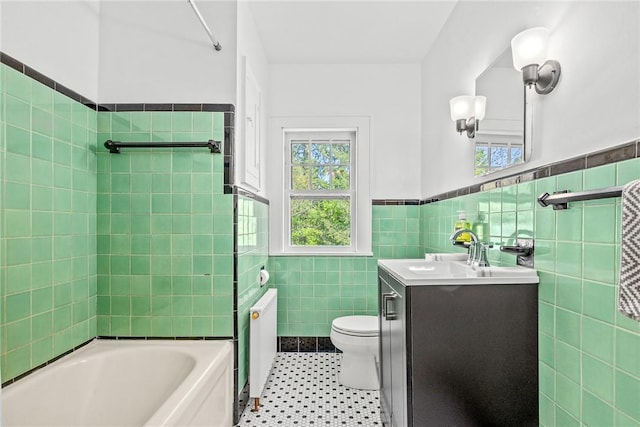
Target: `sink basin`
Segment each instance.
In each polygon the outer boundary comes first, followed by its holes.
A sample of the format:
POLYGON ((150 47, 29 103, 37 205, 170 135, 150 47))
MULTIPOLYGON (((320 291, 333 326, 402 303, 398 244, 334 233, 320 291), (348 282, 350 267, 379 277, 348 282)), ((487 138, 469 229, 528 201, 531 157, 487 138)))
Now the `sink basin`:
POLYGON ((430 261, 466 261, 469 255, 465 253, 426 253, 425 256, 425 260, 430 261))
POLYGON ((523 267, 500 267, 496 266, 482 267, 467 265, 465 261, 433 261, 418 259, 401 259, 385 260, 378 260, 379 265, 407 285, 476 285, 499 284, 523 284, 538 283, 539 279, 535 270, 523 267))

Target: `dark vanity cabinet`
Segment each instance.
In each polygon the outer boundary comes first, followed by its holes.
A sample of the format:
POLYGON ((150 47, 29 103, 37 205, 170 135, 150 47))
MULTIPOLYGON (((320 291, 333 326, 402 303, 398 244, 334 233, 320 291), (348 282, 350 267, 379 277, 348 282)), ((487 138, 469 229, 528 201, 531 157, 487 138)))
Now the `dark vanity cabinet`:
POLYGON ((380 396, 383 425, 396 427, 487 426, 538 426, 538 389, 537 284, 429 285, 412 284, 405 285, 389 271, 379 266, 380 357, 379 362, 381 387, 380 396))

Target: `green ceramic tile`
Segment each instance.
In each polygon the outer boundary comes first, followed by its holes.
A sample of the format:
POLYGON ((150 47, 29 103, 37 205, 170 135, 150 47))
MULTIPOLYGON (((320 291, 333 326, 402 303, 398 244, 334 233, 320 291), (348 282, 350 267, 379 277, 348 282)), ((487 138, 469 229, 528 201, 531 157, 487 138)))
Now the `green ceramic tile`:
POLYGON ((612 367, 600 361, 585 354, 582 355, 582 382, 583 388, 587 390, 596 397, 603 400, 609 404, 613 404, 613 393, 614 385, 613 383, 614 371, 612 367))
MULTIPOLYGON (((616 184, 616 164, 610 164, 584 170, 584 190, 604 188, 617 185, 616 184)), ((607 199, 602 199, 595 201, 599 203, 607 203, 607 199)))
MULTIPOLYGON (((32 230, 30 217, 22 211, 7 211, 4 213, 6 228, 5 237, 30 237, 32 230)), ((33 233, 35 235, 42 235, 42 230, 39 226, 33 233)))
POLYGON ((584 253, 583 266, 583 276, 585 279, 613 284, 614 280, 614 269, 612 268, 615 264, 615 248, 613 245, 597 244, 589 244, 585 243, 583 249, 584 253))
POLYGON ((53 91, 46 86, 32 79, 31 84, 31 97, 32 105, 45 111, 49 112, 53 112, 53 91))
POLYGON ((557 182, 556 186, 557 190, 555 191, 561 191, 566 190, 572 192, 581 191, 583 188, 583 170, 559 175, 556 177, 557 182))
POLYGON ((555 416, 554 412, 555 406, 554 402, 546 396, 542 394, 539 398, 539 426, 551 426, 555 425, 555 416))
POLYGON ((539 363, 539 384, 540 392, 553 399, 555 395, 555 372, 552 368, 547 365, 543 363, 539 363))
POLYGON ((53 310, 54 323, 53 324, 55 332, 59 332, 70 327, 71 325, 71 315, 72 317, 71 307, 68 305, 53 310))
MULTIPOLYGON (((27 130, 21 129, 10 125, 6 125, 6 151, 9 153, 21 154, 26 156, 30 155, 32 151, 31 142, 31 136, 27 130)), ((35 143, 33 148, 34 152, 40 145, 41 138, 34 137, 35 143)), ((47 154, 45 149, 45 153, 38 153, 40 157, 47 154)))
MULTIPOLYGON (((32 154, 34 158, 51 161, 53 158, 53 144, 51 140, 48 136, 40 135, 35 133, 31 135, 31 140, 32 154)), ((9 135, 9 131, 7 128, 7 135, 9 135)))
POLYGON ((54 119, 52 113, 36 108, 32 108, 31 112, 32 116, 32 130, 40 134, 48 136, 53 136, 54 119))
POLYGON ((193 113, 193 130, 198 131, 211 132, 213 124, 213 118, 211 114, 193 113))
POLYGON ((4 207, 7 209, 30 209, 30 190, 27 184, 16 183, 10 182, 5 182, 5 200, 4 207))
POLYGON ((575 347, 580 347, 580 316, 567 310, 560 309, 556 309, 556 337, 560 340, 575 347))
POLYGON ((615 376, 615 407, 637 421, 640 421, 640 405, 638 405, 637 396, 640 396, 640 380, 616 369, 615 376))
POLYGON ((154 132, 163 131, 171 131, 171 114, 164 112, 152 112, 152 129, 154 132))
POLYGON ((556 212, 551 209, 547 209, 545 210, 537 210, 535 214, 535 239, 544 239, 548 240, 556 238, 556 212))
POLYGON ((111 132, 123 132, 123 133, 131 131, 131 113, 127 112, 121 112, 117 113, 111 113, 111 132))
POLYGON ((580 383, 581 379, 581 353, 577 348, 559 341, 556 346, 556 371, 562 374, 576 383, 580 383))
POLYGON ((613 323, 616 309, 616 291, 614 286, 585 280, 583 284, 583 313, 587 316, 609 323, 613 323))
POLYGON ((560 407, 556 407, 556 414, 555 412, 556 418, 554 425, 566 427, 580 427, 580 422, 570 415, 560 407))
POLYGON ((614 327, 608 324, 585 317, 582 318, 582 346, 583 351, 602 360, 607 363, 613 364, 614 342, 614 327))
POLYGON ((24 292, 18 294, 10 295, 6 297, 6 315, 5 313, 6 322, 10 322, 25 318, 30 314, 31 302, 31 292, 24 292))
POLYGON ((175 171, 171 178, 171 188, 173 193, 191 193, 191 174, 183 173, 175 173, 175 171))
POLYGON ((617 174, 616 185, 624 185, 632 181, 640 178, 640 157, 635 159, 627 160, 616 164, 617 168, 617 174))
POLYGON ((636 333, 634 334, 617 328, 616 333, 616 358, 615 356, 616 367, 640 379, 640 334, 636 333))
POLYGON ((24 346, 12 351, 6 352, 6 364, 7 368, 2 375, 7 378, 12 378, 27 371, 30 367, 29 360, 30 362, 30 350, 29 346, 24 346))
POLYGON ((31 125, 31 109, 29 103, 17 98, 7 95, 5 98, 5 120, 6 124, 15 126, 16 127, 24 129, 30 129, 31 125))
POLYGON ((556 268, 556 261, 557 261, 555 253, 556 249, 555 241, 551 240, 535 240, 535 259, 534 261, 536 269, 543 271, 554 273, 556 268))
POLYGON ((569 241, 582 241, 583 219, 583 209, 579 208, 571 208, 564 211, 558 211, 556 217, 557 229, 556 234, 558 240, 569 241))
POLYGON ((613 243, 616 232, 615 226, 617 217, 614 203, 607 205, 585 206, 584 211, 584 241, 588 242, 607 243, 613 243))
POLYGON ((532 238, 534 233, 534 210, 527 210, 525 211, 517 211, 517 236, 523 238, 532 238))
POLYGON ((46 338, 39 340, 33 342, 31 347, 32 349, 32 355, 31 357, 32 365, 38 366, 48 361, 53 358, 53 340, 51 336, 47 336, 46 338))
POLYGON ((566 377, 560 374, 556 375, 556 401, 558 405, 570 415, 580 419, 581 417, 581 395, 580 386, 566 377))
POLYGON ((587 392, 583 392, 582 401, 583 399, 582 408, 582 421, 585 426, 592 426, 596 427, 603 426, 613 426, 614 414, 613 408, 598 398, 587 392))
POLYGON ((508 213, 503 213, 501 223, 502 229, 501 234, 494 234, 493 232, 494 228, 492 226, 492 235, 500 235, 505 237, 512 238, 516 236, 516 212, 510 212, 508 213))
POLYGON ((582 277, 582 243, 564 242, 557 242, 556 247, 556 271, 558 274, 576 277, 582 277))
POLYGON ((616 411, 615 414, 615 418, 614 425, 618 426, 633 427, 640 427, 640 420, 635 420, 630 417, 621 411, 616 411))
POLYGON ((582 308, 582 281, 576 278, 558 275, 556 279, 556 290, 557 294, 556 298, 558 306, 572 311, 576 313, 580 313, 582 308))

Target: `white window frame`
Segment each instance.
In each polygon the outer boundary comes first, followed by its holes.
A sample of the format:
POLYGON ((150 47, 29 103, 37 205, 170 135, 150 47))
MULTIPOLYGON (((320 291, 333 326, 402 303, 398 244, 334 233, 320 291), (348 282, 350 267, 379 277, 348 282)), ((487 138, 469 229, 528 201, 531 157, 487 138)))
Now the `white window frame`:
POLYGON ((267 182, 270 202, 270 255, 339 255, 372 256, 371 239, 370 157, 370 118, 365 116, 355 117, 276 117, 271 119, 268 160, 269 170, 267 182), (323 132, 321 131, 355 132, 355 138, 351 146, 352 165, 351 174, 351 207, 352 211, 351 230, 351 246, 290 246, 290 183, 290 173, 286 156, 290 156, 286 134, 292 132, 323 132))

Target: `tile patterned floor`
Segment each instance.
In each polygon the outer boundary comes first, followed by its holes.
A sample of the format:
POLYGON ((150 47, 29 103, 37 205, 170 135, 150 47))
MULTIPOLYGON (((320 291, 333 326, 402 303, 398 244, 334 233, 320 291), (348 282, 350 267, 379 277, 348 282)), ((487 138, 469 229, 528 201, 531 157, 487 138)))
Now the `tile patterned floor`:
POLYGON ((251 412, 252 399, 242 415, 238 427, 280 426, 287 427, 297 426, 350 427, 360 426, 373 427, 382 425, 379 415, 379 392, 350 389, 339 384, 337 380, 341 355, 333 353, 277 353, 275 364, 270 374, 260 401, 261 407, 257 413, 251 412))

